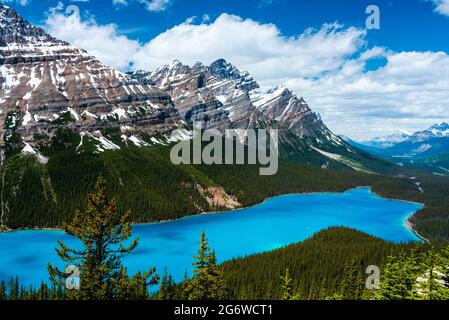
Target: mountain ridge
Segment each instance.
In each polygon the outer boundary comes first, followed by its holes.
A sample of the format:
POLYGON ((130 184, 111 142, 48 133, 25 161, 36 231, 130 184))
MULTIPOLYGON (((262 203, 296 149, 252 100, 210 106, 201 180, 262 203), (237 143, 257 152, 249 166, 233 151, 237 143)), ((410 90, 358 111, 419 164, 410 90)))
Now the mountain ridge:
POLYGON ((42 147, 50 144, 60 130, 69 128, 79 135, 79 151, 92 150, 96 152, 121 149, 120 144, 129 142, 139 147, 171 143, 170 134, 174 129, 187 129, 195 122, 201 122, 204 129, 241 129, 271 127, 280 129, 282 135, 280 139, 288 154, 306 163, 318 166, 344 168, 350 170, 377 171, 364 166, 373 160, 351 146, 331 132, 316 113, 312 111, 303 98, 282 86, 266 91, 261 91, 257 82, 248 72, 240 70, 223 59, 218 59, 208 66, 198 63, 192 66, 187 66, 176 60, 152 72, 142 71, 123 73, 107 66, 89 55, 86 51, 73 47, 69 43, 56 39, 25 21, 12 9, 2 5, 0 9, 3 27, 0 40, 3 62, 0 67, 0 111, 0 145, 2 157, 19 152, 36 155, 41 160, 48 156, 41 151, 42 147), (120 139, 114 140, 117 135, 120 139))
POLYGON ((355 147, 377 155, 387 160, 403 166, 407 166, 412 168, 423 169, 438 175, 449 175, 449 124, 445 122, 431 126, 426 129, 417 131, 407 135, 402 139, 392 140, 388 140, 389 135, 384 139, 385 145, 379 139, 367 143, 366 141, 357 142, 350 140, 346 140, 355 147))

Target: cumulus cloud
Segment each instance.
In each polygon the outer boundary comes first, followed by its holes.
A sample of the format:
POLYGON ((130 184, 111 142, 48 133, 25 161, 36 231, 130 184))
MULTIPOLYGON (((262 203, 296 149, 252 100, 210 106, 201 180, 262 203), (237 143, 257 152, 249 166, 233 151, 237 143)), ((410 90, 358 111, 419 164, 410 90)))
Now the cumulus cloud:
POLYGON ((45 22, 45 27, 49 33, 58 38, 70 42, 73 46, 84 49, 96 57, 103 62, 118 69, 127 69, 132 60, 132 56, 136 53, 139 48, 139 44, 137 41, 128 39, 127 37, 119 34, 116 24, 98 25, 93 16, 83 21, 77 11, 70 15, 66 15, 61 11, 62 7, 58 6, 55 8, 51 8, 48 16, 45 22))
POLYGON ((256 77, 268 82, 278 81, 282 79, 287 79, 293 76, 311 77, 340 68, 348 57, 364 45, 363 36, 365 32, 355 28, 344 28, 337 24, 326 24, 319 30, 306 30, 301 36, 288 38, 283 36, 274 24, 261 24, 250 19, 243 19, 233 15, 223 14, 211 23, 192 24, 190 19, 184 23, 170 29, 154 38, 139 51, 135 58, 136 66, 143 69, 153 69, 174 59, 182 59, 184 63, 192 64, 198 61, 209 64, 221 56, 235 64, 250 69, 256 77))
POLYGON ((285 84, 307 100, 314 111, 318 111, 333 131, 355 138, 364 138, 400 129, 411 131, 421 129, 436 122, 449 119, 449 56, 443 52, 394 52, 386 48, 370 47, 366 40, 366 30, 350 27, 344 27, 336 23, 326 24, 317 30, 309 29, 294 37, 285 37, 274 24, 262 24, 256 21, 227 14, 223 14, 213 21, 204 20, 197 25, 193 18, 164 32, 144 45, 119 34, 116 25, 98 25, 93 18, 85 20, 76 15, 68 16, 55 12, 48 17, 46 27, 54 35, 88 51, 113 67, 126 70, 130 62, 137 69, 153 70, 176 59, 191 65, 198 61, 208 64, 223 57, 241 69, 249 71, 265 88, 285 84), (387 63, 375 69, 367 70, 367 63, 377 58, 383 58, 387 63))
POLYGON ((436 6, 435 11, 439 13, 444 15, 449 16, 449 0, 432 0, 436 6))
POLYGON ((294 78, 285 83, 305 96, 313 109, 321 112, 326 123, 335 131, 357 138, 366 138, 400 129, 411 131, 422 129, 434 123, 449 119, 448 101, 449 97, 449 56, 443 52, 390 52, 386 51, 382 53, 388 62, 385 66, 373 71, 364 71, 366 61, 362 58, 349 61, 338 72, 315 79, 294 78))

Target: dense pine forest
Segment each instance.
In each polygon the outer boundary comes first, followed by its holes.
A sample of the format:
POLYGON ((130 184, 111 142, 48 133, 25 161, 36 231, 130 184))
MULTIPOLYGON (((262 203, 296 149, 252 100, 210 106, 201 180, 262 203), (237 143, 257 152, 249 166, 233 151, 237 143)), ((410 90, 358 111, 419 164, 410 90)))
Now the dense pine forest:
POLYGON ((298 294, 300 299, 328 299, 340 295, 348 294, 349 290, 345 287, 345 282, 350 281, 354 287, 353 291, 359 294, 349 298, 370 298, 371 291, 365 291, 365 279, 369 276, 364 272, 369 265, 383 266, 388 256, 403 252, 410 254, 415 250, 426 250, 424 245, 422 249, 414 243, 402 244, 394 244, 348 228, 335 227, 320 232, 303 242, 291 245, 281 249, 240 259, 236 259, 223 264, 227 282, 232 290, 232 296, 238 299, 280 299, 282 295, 282 289, 279 285, 279 277, 288 269, 292 282, 292 290, 298 294), (352 280, 347 278, 354 276, 352 280), (354 271, 355 276, 350 273, 354 271))
POLYGON ((173 219, 201 212, 224 210, 210 205, 198 188, 221 187, 243 206, 253 205, 269 197, 289 193, 322 192, 340 192, 358 186, 371 186, 375 192, 385 197, 424 203, 425 207, 410 220, 419 234, 430 241, 449 241, 449 178, 399 168, 396 176, 365 173, 338 169, 323 169, 298 162, 289 155, 281 159, 278 173, 273 176, 259 176, 259 165, 216 165, 174 166, 169 159, 170 146, 158 145, 147 148, 138 148, 131 144, 127 146, 117 138, 113 139, 118 133, 114 131, 107 133, 109 138, 123 147, 119 150, 94 153, 94 146, 85 141, 81 150, 78 149, 80 136, 68 130, 61 130, 52 141, 51 145, 42 145, 40 149, 50 159, 46 165, 40 164, 35 157, 17 153, 8 157, 1 167, 0 192, 2 227, 14 229, 26 227, 58 227, 71 219, 75 209, 83 207, 85 196, 93 187, 98 176, 102 175, 108 180, 107 191, 116 196, 121 210, 131 209, 132 222, 149 222, 173 219))

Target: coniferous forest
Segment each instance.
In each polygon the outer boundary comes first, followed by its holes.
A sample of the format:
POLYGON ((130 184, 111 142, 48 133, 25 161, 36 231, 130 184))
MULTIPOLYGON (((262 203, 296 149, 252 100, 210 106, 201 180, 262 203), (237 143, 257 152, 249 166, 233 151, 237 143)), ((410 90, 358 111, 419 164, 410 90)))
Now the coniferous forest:
POLYGON ((198 254, 192 257, 194 270, 192 278, 187 277, 180 283, 176 283, 166 269, 161 278, 154 268, 130 276, 121 260, 138 246, 138 239, 133 240, 125 246, 124 242, 132 237, 129 211, 121 214, 117 201, 108 195, 104 178, 100 177, 95 184, 95 191, 89 193, 83 210, 76 210, 72 221, 64 225, 65 231, 79 238, 83 245, 81 249, 73 249, 60 242, 56 252, 65 263, 80 262, 79 279, 71 287, 67 287, 67 280, 72 274, 49 265, 48 270, 52 285, 42 283, 40 287, 22 287, 18 278, 0 284, 0 300, 57 300, 66 299, 99 300, 153 299, 166 300, 224 300, 228 299, 251 300, 259 299, 306 300, 355 300, 368 299, 391 300, 440 300, 449 298, 449 246, 418 243, 393 244, 351 229, 340 227, 331 228, 320 232, 305 241, 273 251, 237 259, 218 265, 215 251, 209 246, 205 232, 201 233, 198 254), (367 266, 380 267, 382 273, 378 289, 367 288, 367 266), (157 285, 160 289, 151 295, 149 288, 157 285))
POLYGON ((259 165, 192 165, 174 166, 169 159, 170 147, 158 145, 148 148, 139 148, 131 145, 125 146, 120 150, 108 151, 98 154, 90 152, 88 143, 84 144, 85 151, 77 150, 80 136, 64 128, 52 141, 52 145, 41 147, 49 158, 48 164, 42 166, 34 157, 18 154, 8 158, 1 166, 1 207, 3 226, 12 229, 42 227, 60 227, 71 219, 75 210, 84 206, 85 196, 93 187, 98 176, 103 175, 107 180, 107 191, 117 197, 120 210, 131 210, 131 220, 136 223, 170 220, 202 212, 209 212, 226 209, 209 205, 199 188, 219 187, 232 196, 243 206, 253 205, 273 196, 290 193, 325 192, 340 192, 359 186, 371 186, 375 192, 383 197, 418 202, 426 206, 410 219, 416 231, 424 238, 433 241, 449 241, 449 182, 447 178, 407 169, 398 169, 397 176, 365 173, 346 170, 325 169, 300 163, 286 156, 281 159, 278 174, 271 176, 259 176, 259 165), (416 181, 420 182, 424 193, 417 187, 416 181))

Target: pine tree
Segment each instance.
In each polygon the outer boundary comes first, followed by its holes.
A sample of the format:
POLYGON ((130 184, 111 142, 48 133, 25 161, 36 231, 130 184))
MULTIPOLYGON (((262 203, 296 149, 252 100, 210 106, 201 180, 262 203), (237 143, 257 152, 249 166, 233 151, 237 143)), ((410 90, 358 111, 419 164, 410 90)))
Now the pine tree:
POLYGON ((415 295, 418 299, 425 300, 445 300, 449 299, 449 292, 448 281, 446 283, 444 271, 447 266, 446 262, 443 256, 431 250, 425 254, 423 261, 423 274, 417 278, 415 285, 415 295))
POLYGON ((43 282, 42 282, 40 287, 38 291, 37 292, 37 299, 40 300, 47 300, 49 299, 48 286, 43 282))
POLYGON ((9 290, 8 299, 11 300, 18 300, 20 295, 19 282, 17 275, 14 279, 12 278, 10 279, 9 284, 9 290))
POLYGON ((174 300, 176 297, 176 285, 173 278, 170 274, 168 274, 167 268, 165 268, 163 277, 162 277, 161 281, 160 288, 157 298, 160 300, 174 300))
POLYGON ((189 287, 189 283, 190 281, 187 270, 186 270, 184 274, 184 277, 182 282, 177 285, 176 290, 176 298, 180 300, 188 300, 189 296, 189 291, 188 293, 189 287))
POLYGON ((0 286, 0 300, 6 300, 7 298, 5 282, 3 281, 1 281, 0 286))
POLYGON ((382 271, 381 277, 380 288, 376 293, 376 299, 381 300, 412 300, 416 298, 414 288, 415 288, 416 280, 422 267, 419 261, 420 258, 416 256, 409 257, 403 252, 396 255, 388 257, 386 265, 382 271))
POLYGON ((324 277, 321 283, 321 285, 319 291, 319 295, 318 299, 322 300, 326 300, 327 298, 327 277, 324 277))
POLYGON ((442 250, 440 254, 440 261, 442 277, 441 277, 445 287, 446 288, 449 290, 449 246, 448 246, 442 250))
POLYGON ((229 295, 228 290, 221 267, 217 265, 216 253, 210 249, 204 232, 203 230, 200 240, 200 247, 198 251, 198 255, 194 256, 195 260, 193 264, 194 268, 193 275, 193 279, 188 284, 187 288, 186 288, 189 300, 223 300, 228 299, 229 295))
POLYGON ((243 287, 241 291, 240 297, 239 300, 248 301, 246 300, 251 300, 249 295, 247 287, 243 287))
POLYGON ((288 267, 285 272, 285 275, 281 276, 282 287, 282 291, 281 300, 299 300, 299 294, 294 295, 293 292, 293 281, 290 277, 289 271, 288 267))
POLYGON ((340 286, 339 295, 343 300, 360 300, 363 292, 363 280, 361 271, 360 266, 357 259, 353 258, 349 263, 346 263, 342 279, 340 286))
MULTIPOLYGON (((128 220, 130 215, 129 211, 125 214, 121 214, 117 208, 117 203, 115 199, 109 200, 106 191, 106 181, 101 177, 97 180, 95 191, 87 196, 87 205, 83 211, 76 211, 73 220, 63 228, 66 232, 78 238, 82 244, 82 249, 72 249, 59 241, 60 248, 56 250, 61 259, 67 263, 72 264, 79 263, 80 275, 80 290, 67 290, 67 298, 71 299, 94 300, 106 300, 134 298, 147 298, 147 286, 157 283, 158 279, 154 268, 143 274, 139 273, 131 278, 127 275, 126 269, 122 265, 122 258, 135 249, 138 243, 137 238, 127 247, 123 243, 131 237, 131 224, 128 220)), ((57 287, 62 287, 68 275, 49 265, 50 278, 57 287)))

